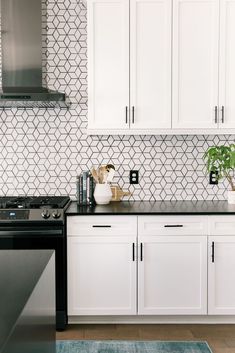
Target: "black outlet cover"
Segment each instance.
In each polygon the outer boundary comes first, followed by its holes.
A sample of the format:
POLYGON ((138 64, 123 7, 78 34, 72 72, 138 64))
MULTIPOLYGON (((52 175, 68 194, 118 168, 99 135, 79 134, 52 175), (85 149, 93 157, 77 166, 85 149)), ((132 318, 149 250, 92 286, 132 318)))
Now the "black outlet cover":
POLYGON ((218 183, 218 178, 217 180, 218 175, 218 171, 211 171, 209 177, 209 184, 213 185, 217 185, 218 183))
POLYGON ((130 184, 139 184, 139 171, 137 170, 131 170, 130 173, 130 179, 129 177, 130 181, 130 184))

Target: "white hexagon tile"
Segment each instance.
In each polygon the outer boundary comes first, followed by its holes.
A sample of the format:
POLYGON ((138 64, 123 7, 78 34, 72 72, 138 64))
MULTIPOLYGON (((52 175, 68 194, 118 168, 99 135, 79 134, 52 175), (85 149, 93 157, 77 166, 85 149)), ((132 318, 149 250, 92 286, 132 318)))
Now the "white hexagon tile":
POLYGON ((91 136, 85 134, 87 123, 87 67, 86 44, 86 13, 85 2, 74 0, 43 0, 43 65, 44 71, 43 80, 49 88, 64 91, 75 104, 73 108, 68 110, 58 109, 13 109, 0 111, 0 195, 9 195, 68 194, 74 198, 75 192, 75 178, 82 170, 110 162, 116 166, 117 171, 114 182, 133 193, 130 199, 141 200, 199 200, 226 199, 226 184, 221 183, 217 186, 210 186, 204 170, 203 153, 211 144, 234 142, 234 136, 91 136), (138 169, 140 176, 140 184, 129 186, 129 169, 138 169))

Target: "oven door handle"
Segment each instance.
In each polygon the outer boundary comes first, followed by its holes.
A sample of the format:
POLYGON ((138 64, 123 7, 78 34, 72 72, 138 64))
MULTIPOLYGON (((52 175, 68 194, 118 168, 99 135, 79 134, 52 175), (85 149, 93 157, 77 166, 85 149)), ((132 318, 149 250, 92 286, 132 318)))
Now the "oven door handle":
POLYGON ((21 236, 27 237, 29 236, 33 237, 42 236, 63 236, 63 230, 61 229, 56 229, 48 230, 50 229, 38 230, 32 230, 26 229, 22 230, 6 229, 0 229, 0 238, 3 237, 16 237, 21 236))

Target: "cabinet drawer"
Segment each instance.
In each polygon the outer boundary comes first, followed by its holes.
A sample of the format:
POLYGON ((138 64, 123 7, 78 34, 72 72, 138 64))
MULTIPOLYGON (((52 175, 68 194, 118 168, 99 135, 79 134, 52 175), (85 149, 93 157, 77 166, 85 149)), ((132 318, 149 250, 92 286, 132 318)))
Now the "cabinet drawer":
POLYGON ((116 235, 114 236, 129 235, 137 235, 137 216, 106 216, 98 215, 96 216, 74 216, 68 217, 67 222, 67 232, 68 236, 77 236, 81 235, 82 236, 86 235, 95 236, 116 235))
POLYGON ((141 235, 207 235, 207 217, 201 216, 140 216, 138 219, 138 234, 141 235))
POLYGON ((235 216, 211 216, 208 218, 209 222, 209 234, 212 235, 235 235, 235 216))

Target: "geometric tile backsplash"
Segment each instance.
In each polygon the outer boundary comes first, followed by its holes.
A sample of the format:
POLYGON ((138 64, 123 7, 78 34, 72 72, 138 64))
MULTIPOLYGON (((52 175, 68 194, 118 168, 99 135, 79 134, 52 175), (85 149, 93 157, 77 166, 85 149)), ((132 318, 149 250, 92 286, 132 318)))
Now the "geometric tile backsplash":
POLYGON ((134 193, 129 199, 136 200, 222 200, 226 198, 227 182, 221 183, 217 186, 210 186, 204 168, 202 156, 209 145, 234 142, 235 135, 225 136, 91 136, 86 136, 87 116, 87 69, 86 46, 86 7, 85 2, 74 0, 43 0, 43 60, 44 74, 43 79, 49 88, 64 91, 73 103, 72 108, 68 110, 60 109, 11 109, 0 112, 0 195, 22 195, 67 194, 75 198, 75 177, 83 170, 109 162, 115 165, 117 170, 114 182, 134 193), (139 185, 129 186, 129 172, 130 168, 139 170, 140 180, 139 185))

